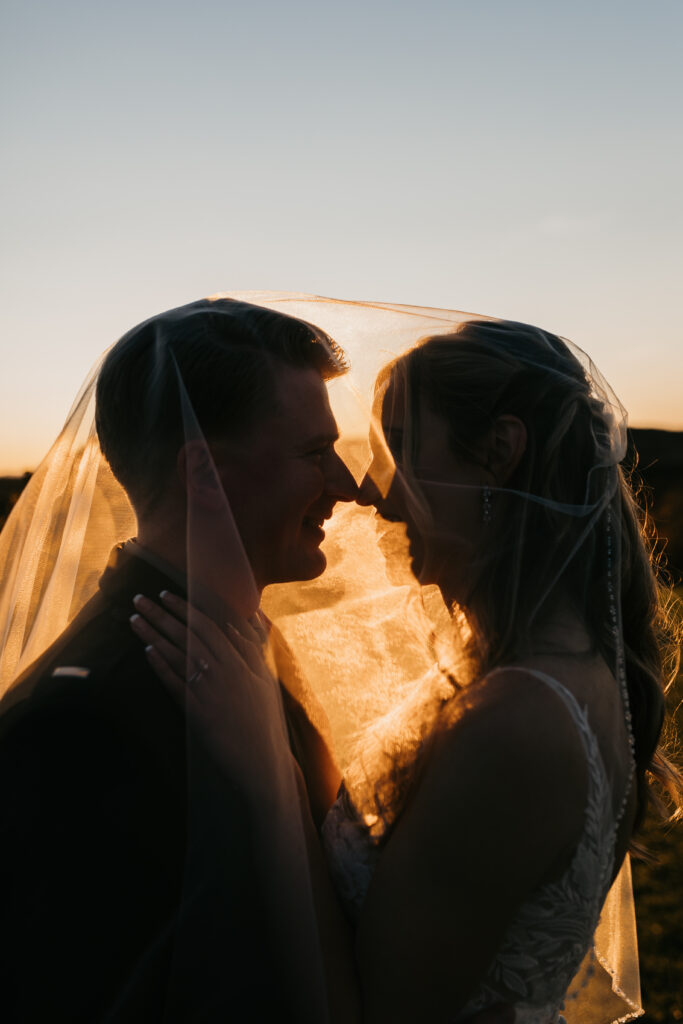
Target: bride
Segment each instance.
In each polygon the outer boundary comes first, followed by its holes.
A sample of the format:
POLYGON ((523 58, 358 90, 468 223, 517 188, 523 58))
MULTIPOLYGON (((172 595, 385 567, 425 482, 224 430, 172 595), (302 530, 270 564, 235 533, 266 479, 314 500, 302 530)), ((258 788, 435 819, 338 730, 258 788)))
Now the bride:
POLYGON ((380 517, 405 523, 412 568, 421 584, 437 586, 451 614, 460 647, 459 674, 417 747, 371 779, 379 828, 377 840, 346 828, 354 813, 346 799, 334 806, 324 829, 332 870, 358 911, 358 959, 369 1020, 450 1019, 502 999, 517 1005, 517 1021, 554 1021, 566 997, 568 1015, 594 970, 589 961, 580 982, 572 984, 593 939, 608 888, 614 882, 647 802, 646 771, 666 778, 666 766, 655 749, 664 711, 661 686, 665 654, 659 597, 628 487, 617 462, 620 453, 611 409, 569 347, 555 336, 520 323, 469 321, 452 334, 429 337, 386 366, 377 380, 375 409, 396 468, 387 491, 374 482, 385 477, 385 446, 375 444, 375 461, 361 485, 359 501, 374 504, 380 517))
MULTIPOLYGON (((664 714, 663 693, 676 652, 630 490, 619 465, 624 453, 622 411, 593 366, 560 338, 524 324, 470 319, 449 332, 428 336, 385 365, 376 379, 371 440, 373 460, 360 486, 358 504, 375 508, 378 519, 404 529, 412 572, 423 587, 437 588, 450 615, 449 663, 418 703, 409 697, 404 713, 391 712, 392 732, 370 730, 322 827, 322 838, 338 895, 356 926, 356 952, 365 1021, 458 1021, 502 1002, 515 1007, 518 1024, 625 1020, 640 1013, 626 853, 648 805, 648 776, 666 783, 680 807, 680 778, 656 748, 664 714), (614 883, 598 942, 594 942, 603 905, 614 883)), ((173 688, 184 684, 154 646, 155 633, 146 631, 152 663, 173 688)), ((217 647, 211 624, 196 621, 197 641, 208 660, 217 647)), ((211 678, 235 672, 234 653, 224 647, 211 678)), ((220 692, 202 713, 214 728, 221 704, 220 692)), ((169 608, 186 619, 185 607, 170 598, 169 608)), ((162 633, 173 629, 170 618, 156 617, 162 633)))

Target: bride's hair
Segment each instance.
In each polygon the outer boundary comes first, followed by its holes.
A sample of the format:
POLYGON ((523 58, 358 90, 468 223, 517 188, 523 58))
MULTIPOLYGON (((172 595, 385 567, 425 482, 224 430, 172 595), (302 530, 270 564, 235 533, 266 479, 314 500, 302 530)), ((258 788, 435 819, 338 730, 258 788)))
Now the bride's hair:
MULTIPOLYGON (((420 432, 420 400, 447 422, 451 450, 461 458, 481 465, 482 443, 501 414, 515 415, 526 425, 527 445, 512 477, 490 495, 490 517, 472 566, 467 601, 457 614, 466 616, 471 679, 523 657, 556 598, 569 599, 608 665, 617 664, 609 573, 617 572, 620 591, 625 668, 631 712, 638 791, 638 824, 642 821, 648 795, 647 776, 654 776, 671 795, 677 816, 683 812, 683 779, 658 745, 664 714, 664 694, 677 674, 680 632, 672 610, 671 596, 653 554, 653 533, 621 467, 616 464, 612 409, 593 387, 589 374, 560 338, 531 326, 511 322, 474 320, 463 323, 453 334, 428 337, 384 368, 376 384, 379 391, 396 382, 406 408, 403 473, 409 486, 420 487, 410 476, 420 432), (611 523, 621 524, 619 537, 611 538, 611 523)), ((387 825, 395 819, 416 771, 417 746, 423 747, 439 716, 427 714, 421 743, 395 757, 387 777, 378 779, 375 790, 376 808, 387 825)))
POLYGON ((277 364, 314 369, 326 380, 344 373, 348 366, 344 353, 325 332, 306 322, 272 310, 229 299, 206 299, 160 314, 131 329, 108 353, 97 378, 96 423, 100 446, 112 470, 136 506, 150 509, 163 490, 185 436, 179 389, 180 378, 206 440, 242 435, 257 418, 274 407, 277 364))

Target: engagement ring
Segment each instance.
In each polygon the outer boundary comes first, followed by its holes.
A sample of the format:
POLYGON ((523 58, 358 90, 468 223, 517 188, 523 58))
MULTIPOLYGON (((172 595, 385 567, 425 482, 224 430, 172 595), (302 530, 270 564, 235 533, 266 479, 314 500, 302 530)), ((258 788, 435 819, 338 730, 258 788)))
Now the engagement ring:
POLYGON ((209 668, 208 662, 204 659, 198 659, 198 666, 192 675, 187 680, 188 685, 192 685, 199 681, 209 668))

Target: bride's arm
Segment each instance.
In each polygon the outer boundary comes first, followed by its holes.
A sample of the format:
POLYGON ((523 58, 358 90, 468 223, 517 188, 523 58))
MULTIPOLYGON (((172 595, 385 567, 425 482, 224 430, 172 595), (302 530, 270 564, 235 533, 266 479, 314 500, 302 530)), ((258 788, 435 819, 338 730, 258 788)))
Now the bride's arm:
MULTIPOLYGON (((248 623, 241 623, 241 632, 231 628, 232 642, 240 644, 240 652, 269 670, 279 682, 292 751, 303 773, 314 822, 319 829, 336 796, 343 778, 334 757, 329 722, 324 709, 308 684, 287 643, 278 628, 267 620, 268 642, 265 649, 248 623)), ((188 636, 184 629, 177 630, 179 624, 186 625, 191 613, 193 630, 199 641, 210 646, 210 633, 216 645, 215 633, 218 627, 177 595, 166 593, 160 597, 165 607, 142 596, 136 599, 136 614, 131 624, 142 640, 153 644, 160 639, 164 642, 171 637, 181 659, 188 655, 188 636)), ((157 674, 177 691, 178 680, 168 675, 168 667, 153 649, 148 655, 157 674)), ((223 652, 223 673, 227 679, 236 668, 229 642, 224 638, 217 640, 223 652)))
MULTIPOLYGON (((141 595, 135 599, 136 615, 130 620, 133 630, 147 646, 146 651, 151 667, 182 705, 215 760, 231 775, 235 770, 234 733, 241 737, 240 749, 254 749, 253 772, 261 787, 257 793, 270 800, 269 773, 291 770, 294 785, 286 806, 278 809, 288 817, 301 822, 306 850, 306 862, 322 958, 331 1024, 361 1024, 360 997, 353 951, 353 936, 334 894, 312 816, 306 782, 299 765, 286 748, 286 763, 276 760, 267 763, 269 740, 259 741, 258 731, 268 732, 267 718, 277 713, 272 700, 279 701, 278 688, 259 646, 248 638, 249 628, 244 624, 243 634, 230 627, 230 639, 209 619, 181 599, 170 594, 163 597, 165 609, 141 595), (192 667, 188 667, 188 637, 191 632, 194 645, 192 667), (298 804, 298 816, 293 808, 298 804), (191 631, 187 624, 191 617, 191 631)), ((314 726, 309 724, 308 746, 314 745, 311 736, 314 726)), ((242 773, 241 782, 248 786, 250 779, 242 773)), ((297 697, 303 696, 299 686, 297 697)))
POLYGON ((274 670, 281 683, 283 701, 290 729, 290 736, 295 755, 303 773, 314 822, 320 827, 329 808, 335 799, 342 780, 341 772, 335 760, 329 722, 325 711, 304 676, 288 644, 277 627, 271 624, 269 635, 274 670))
POLYGON ((575 727, 546 686, 532 678, 502 672, 464 695, 459 715, 437 741, 417 791, 394 830, 381 857, 362 911, 356 944, 366 1024, 450 1021, 476 991, 517 909, 536 887, 559 876, 566 866, 582 832, 587 782, 585 755, 575 727))

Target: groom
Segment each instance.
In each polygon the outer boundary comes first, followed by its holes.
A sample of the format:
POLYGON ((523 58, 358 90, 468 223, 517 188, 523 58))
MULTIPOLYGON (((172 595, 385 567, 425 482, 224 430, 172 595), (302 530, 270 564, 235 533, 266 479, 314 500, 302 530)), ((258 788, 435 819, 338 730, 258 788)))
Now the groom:
MULTIPOLYGON (((7 1020, 145 1022, 302 1021, 293 1009, 279 949, 266 941, 268 909, 255 867, 252 823, 243 796, 194 743, 188 778, 188 736, 183 713, 149 667, 142 646, 128 624, 136 594, 155 598, 163 589, 185 595, 188 577, 200 576, 203 606, 218 623, 257 609, 261 589, 271 583, 314 578, 324 572, 323 525, 337 502, 354 499, 356 485, 334 448, 338 430, 328 404, 325 381, 345 370, 343 354, 316 328, 280 314, 228 300, 206 300, 160 315, 132 330, 108 353, 97 383, 97 427, 102 451, 133 504, 138 522, 137 538, 115 549, 95 595, 61 637, 27 671, 0 706, 0 862, 4 887, 0 945, 0 1015, 7 1020), (220 521, 216 536, 205 525, 220 521)), ((339 780, 307 694, 283 691, 291 741, 308 782, 312 816, 320 820, 339 780)))
MULTIPOLYGON (((138 520, 137 538, 114 550, 97 593, 60 638, 27 671, 0 706, 0 865, 4 887, 0 932, 0 1017, 19 1021, 297 1021, 281 964, 283 950, 268 945, 268 908, 257 871, 250 811, 239 788, 230 784, 197 741, 189 758, 185 715, 149 668, 142 645, 128 624, 136 594, 185 593, 188 574, 200 576, 199 597, 216 622, 257 608, 261 589, 269 583, 312 578, 323 572, 322 527, 337 502, 355 497, 355 482, 334 449, 338 431, 328 403, 325 380, 344 371, 343 354, 316 328, 280 314, 228 300, 206 300, 163 314, 130 331, 109 353, 98 378, 96 420, 102 451, 130 499, 138 520), (207 538, 206 523, 221 522, 221 532, 207 538)), ((310 796, 314 814, 320 815, 338 778, 332 761, 298 694, 286 695, 291 739, 300 750, 323 750, 328 776, 310 796)))

